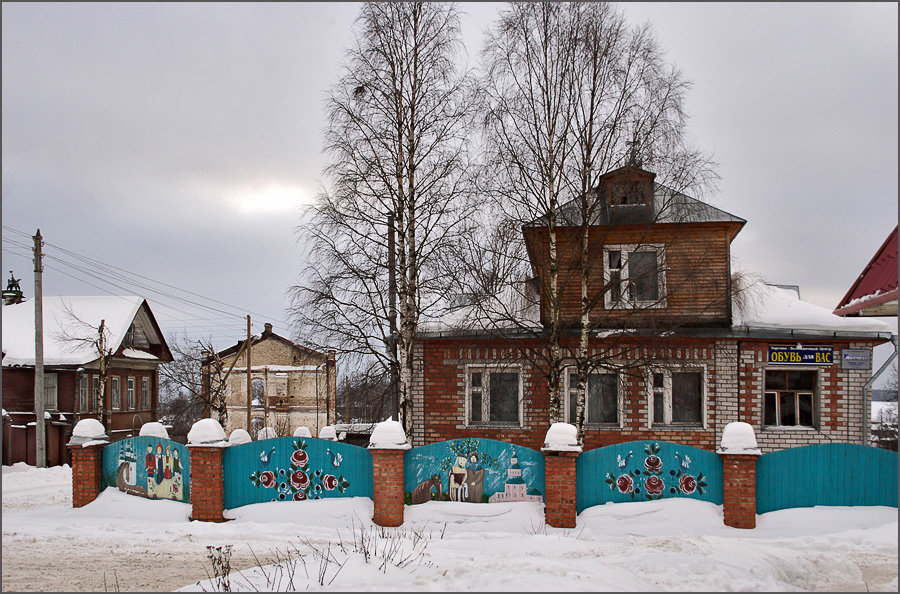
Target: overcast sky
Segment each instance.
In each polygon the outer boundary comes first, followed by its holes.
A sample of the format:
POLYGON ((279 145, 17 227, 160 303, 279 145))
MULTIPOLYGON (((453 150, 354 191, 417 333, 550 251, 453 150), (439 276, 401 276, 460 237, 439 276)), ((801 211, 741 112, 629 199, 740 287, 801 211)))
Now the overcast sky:
MULTIPOLYGON (((47 245, 44 293, 50 295, 126 293, 147 297, 165 332, 185 329, 195 338, 212 336, 219 347, 245 337, 247 312, 257 333, 268 320, 280 334, 289 335, 286 291, 303 265, 295 231, 302 209, 322 184, 323 95, 336 80, 360 5, 353 3, 220 4, 63 4, 2 3, 2 166, 3 280, 12 269, 29 298, 34 290, 29 236, 39 227, 47 245), (146 276, 143 288, 130 277, 108 283, 110 272, 146 276), (201 310, 173 296, 221 310, 201 310), (101 272, 96 261, 121 269, 101 272)), ((623 8, 634 23, 651 22, 669 58, 694 84, 686 99, 689 140, 718 161, 721 180, 712 204, 749 221, 731 246, 736 267, 762 275, 768 282, 800 285, 802 299, 833 309, 898 221, 898 5, 894 3, 711 4, 629 3, 623 8)), ((464 38, 475 67, 484 29, 491 24, 500 4, 462 3, 464 38)))

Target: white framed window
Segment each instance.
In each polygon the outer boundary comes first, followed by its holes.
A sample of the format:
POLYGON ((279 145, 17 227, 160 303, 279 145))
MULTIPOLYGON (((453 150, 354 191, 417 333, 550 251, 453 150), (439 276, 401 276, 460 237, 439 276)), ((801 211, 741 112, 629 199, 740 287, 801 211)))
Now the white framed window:
POLYGON ((78 379, 79 401, 79 410, 85 413, 88 409, 89 380, 87 375, 81 374, 78 379))
POLYGON ((141 409, 150 409, 149 388, 149 377, 141 377, 141 409))
POLYGON ((127 402, 127 409, 135 409, 135 389, 136 389, 134 377, 128 377, 127 380, 126 390, 127 402))
POLYGON ((100 378, 96 375, 92 375, 92 408, 94 412, 101 412, 100 389, 100 378))
POLYGON ((121 391, 120 376, 111 376, 110 381, 111 401, 111 405, 114 410, 118 410, 121 409, 121 391))
POLYGON ((45 373, 43 377, 44 387, 44 406, 45 410, 57 410, 58 406, 57 373, 45 373))
POLYGON ((764 412, 764 423, 765 427, 788 426, 815 427, 818 401, 817 396, 818 372, 814 370, 778 369, 765 369, 764 412))
POLYGON ((649 423, 650 427, 667 426, 707 427, 706 411, 707 407, 705 374, 705 367, 686 367, 667 369, 651 369, 648 377, 649 393, 649 423))
POLYGON ((469 366, 466 368, 467 418, 468 424, 474 425, 483 424, 522 425, 522 377, 521 368, 517 366, 469 366))
POLYGON ((606 309, 644 307, 666 308, 665 291, 665 263, 664 246, 655 244, 649 245, 620 245, 606 246, 603 251, 604 265, 604 278, 607 289, 604 296, 606 309))
MULTIPOLYGON (((623 388, 620 374, 612 371, 598 371, 588 375, 585 397, 585 425, 592 425, 621 427, 623 422, 622 410, 623 406, 623 388)), ((577 405, 577 391, 578 373, 576 368, 570 367, 564 371, 564 404, 567 422, 572 424, 576 423, 577 405)))

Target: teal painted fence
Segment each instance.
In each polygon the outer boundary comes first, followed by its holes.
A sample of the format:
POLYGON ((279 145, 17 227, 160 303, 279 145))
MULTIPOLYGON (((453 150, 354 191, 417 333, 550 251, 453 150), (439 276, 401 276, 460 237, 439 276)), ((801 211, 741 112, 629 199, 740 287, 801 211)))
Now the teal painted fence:
POLYGON ((227 510, 249 504, 274 501, 294 501, 338 497, 373 497, 373 477, 372 456, 367 449, 349 444, 314 438, 283 437, 251 442, 226 448, 223 455, 224 505, 227 510))
POLYGON ((408 450, 404 458, 405 470, 404 480, 406 504, 416 504, 433 500, 460 501, 475 503, 510 501, 542 501, 545 492, 544 459, 541 453, 527 448, 489 439, 464 438, 430 444, 408 450))
POLYGON ((898 507, 898 453, 892 451, 852 444, 822 444, 782 450, 760 456, 756 465, 756 502, 758 514, 786 508, 821 506, 868 506, 877 505, 898 507))
POLYGON ((688 446, 667 442, 645 441, 633 441, 591 450, 580 455, 576 463, 577 489, 577 512, 581 513, 584 509, 609 502, 644 501, 675 497, 684 497, 723 504, 722 463, 718 455, 712 452, 688 446))
POLYGON ((146 436, 137 436, 112 443, 103 447, 102 471, 103 475, 101 489, 112 487, 127 493, 152 499, 166 499, 190 503, 190 460, 188 447, 171 440, 146 436))

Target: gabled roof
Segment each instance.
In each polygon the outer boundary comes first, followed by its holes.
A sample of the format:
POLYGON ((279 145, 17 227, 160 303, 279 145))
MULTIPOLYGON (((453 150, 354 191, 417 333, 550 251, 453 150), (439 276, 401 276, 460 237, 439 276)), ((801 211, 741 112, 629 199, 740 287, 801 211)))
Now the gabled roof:
MULTIPOLYGON (((274 340, 292 348, 304 355, 327 359, 327 354, 296 343, 270 330, 271 324, 266 324, 265 329, 261 335, 253 335, 251 338, 251 347, 265 340, 274 340)), ((245 340, 238 342, 234 345, 217 352, 216 356, 220 359, 236 354, 244 344, 245 340)), ((211 358, 205 356, 202 363, 207 364, 211 358)))
POLYGON ((835 309, 834 313, 841 316, 898 316, 898 229, 896 225, 887 238, 835 309))
MULTIPOLYGON (((117 357, 146 360, 157 360, 162 363, 174 360, 146 300, 135 296, 57 296, 42 298, 43 330, 43 363, 48 366, 84 365, 98 359, 98 353, 89 345, 65 339, 64 334, 86 338, 94 334, 102 321, 108 333, 109 344, 117 357), (122 345, 131 328, 150 346, 159 348, 162 356, 158 357, 137 345, 122 345)), ((35 307, 33 299, 25 302, 2 307, 2 366, 35 366, 35 307)))

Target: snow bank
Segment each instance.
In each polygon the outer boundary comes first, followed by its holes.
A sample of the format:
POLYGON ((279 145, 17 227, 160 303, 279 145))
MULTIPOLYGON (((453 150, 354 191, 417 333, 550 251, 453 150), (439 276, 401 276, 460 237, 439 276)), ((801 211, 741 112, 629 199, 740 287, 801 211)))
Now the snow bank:
POLYGON ((727 424, 723 430, 720 446, 718 453, 723 454, 741 454, 760 455, 761 452, 758 447, 753 428, 750 424, 743 422, 733 422, 727 424))
POLYGON ((563 451, 582 452, 582 447, 578 444, 577 433, 577 429, 574 425, 567 423, 553 423, 550 427, 545 437, 545 445, 541 451, 563 451))
POLYGON ((207 418, 198 421, 194 424, 188 434, 188 443, 191 445, 227 445, 226 435, 221 425, 215 419, 207 418))
POLYGON ((148 422, 141 426, 139 436, 148 436, 169 439, 169 436, 165 426, 158 422, 148 422))
POLYGON ((324 439, 333 441, 337 441, 337 437, 335 427, 332 425, 327 425, 329 426, 322 427, 319 433, 319 439, 324 439))
POLYGON ((295 429, 293 436, 296 437, 304 437, 308 438, 312 437, 310 430, 304 426, 300 426, 295 429))
POLYGON ((244 429, 237 429, 233 430, 229 438, 229 445, 237 445, 246 443, 250 443, 252 440, 250 434, 244 429))
POLYGON ((257 440, 263 440, 275 438, 278 436, 274 428, 270 427, 262 427, 257 434, 257 440))
POLYGON ((372 431, 369 442, 369 449, 402 449, 406 450, 411 448, 402 425, 399 421, 387 420, 377 424, 372 431))

